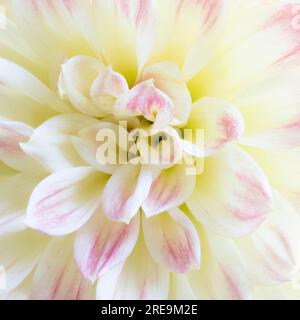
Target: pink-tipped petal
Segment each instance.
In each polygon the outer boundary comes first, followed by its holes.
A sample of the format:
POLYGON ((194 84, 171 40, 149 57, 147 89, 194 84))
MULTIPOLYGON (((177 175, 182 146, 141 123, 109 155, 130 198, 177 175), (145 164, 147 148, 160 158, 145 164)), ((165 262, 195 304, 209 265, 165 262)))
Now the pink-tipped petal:
POLYGON ((104 214, 98 211, 90 221, 83 227, 79 230, 75 240, 75 258, 82 273, 86 277, 94 281, 98 277, 109 271, 124 261, 131 253, 137 241, 139 233, 139 215, 133 218, 129 224, 125 224, 121 222, 112 221, 106 218, 104 214))
POLYGON ((88 300, 94 298, 94 289, 92 283, 85 279, 78 268, 73 256, 72 247, 73 238, 64 238, 53 239, 46 248, 39 262, 34 274, 33 285, 31 293, 31 299, 38 300, 88 300))
POLYGON ((143 228, 145 241, 149 251, 155 260, 173 272, 185 273, 195 268, 200 269, 200 240, 197 231, 193 225, 193 224, 183 212, 178 209, 173 209, 168 212, 149 218, 143 218, 143 228))
POLYGON ((27 142, 33 133, 33 128, 25 124, 20 122, 8 121, 0 121, 0 159, 7 165, 14 169, 21 171, 29 171, 33 169, 40 169, 38 163, 33 160, 30 156, 26 155, 20 147, 20 143, 27 142))
POLYGON ((244 151, 240 148, 235 146, 228 146, 214 156, 206 159, 205 164, 205 169, 202 175, 198 176, 196 187, 193 194, 187 201, 188 206, 194 214, 206 227, 223 234, 234 236, 241 236, 247 234, 256 229, 271 211, 272 205, 272 193, 268 182, 263 172, 254 160, 244 151))
POLYGON ((6 288, 1 288, 8 292, 18 286, 32 271, 36 266, 39 260, 41 254, 45 248, 49 239, 45 236, 31 230, 24 230, 26 231, 19 232, 5 236, 1 236, 0 249, 0 253, 1 269, 5 268, 6 288))
POLYGON ((194 190, 196 179, 195 175, 188 175, 188 167, 185 165, 178 164, 166 170, 163 170, 159 176, 154 180, 151 186, 148 196, 142 206, 143 209, 147 217, 154 215, 173 208, 182 204, 190 197, 194 190))
POLYGON ((156 126, 164 128, 166 126, 172 121, 174 113, 174 106, 172 100, 163 92, 155 87, 152 80, 147 80, 136 85, 129 91, 121 96, 117 101, 115 107, 115 115, 119 117, 130 117, 139 115, 143 115, 147 119, 155 123, 156 126))
POLYGON ((169 281, 169 273, 165 268, 158 265, 149 254, 143 241, 139 240, 133 252, 126 261, 126 262, 107 272, 98 279, 97 286, 97 299, 114 299, 118 300, 127 299, 131 300, 166 299, 168 295, 169 281))
POLYGON ((26 221, 30 227, 51 235, 62 235, 70 233, 76 230, 80 227, 88 220, 98 207, 100 202, 101 191, 106 181, 106 177, 100 173, 96 173, 91 167, 78 167, 76 168, 68 169, 57 172, 49 176, 38 184, 34 190, 30 198, 27 210, 27 216, 26 221))
POLYGON ((21 144, 22 150, 31 157, 36 160, 49 171, 52 172, 86 164, 79 156, 71 141, 70 136, 75 135, 84 127, 94 125, 99 122, 95 119, 79 114, 74 113, 70 114, 61 115, 51 118, 43 123, 43 124, 34 130, 34 132, 28 142, 21 144))
POLYGON ((218 98, 207 97, 199 100, 194 103, 193 106, 188 123, 186 124, 186 128, 193 130, 191 137, 187 141, 192 142, 199 147, 203 147, 204 154, 206 153, 210 154, 218 150, 227 144, 233 141, 237 141, 242 136, 244 129, 244 120, 239 110, 230 103, 225 100, 218 98), (197 130, 203 130, 203 140, 197 141, 197 130))
POLYGON ((239 241, 238 244, 246 260, 248 269, 254 282, 259 285, 265 286, 274 285, 291 281, 296 275, 300 260, 299 250, 300 238, 300 220, 298 214, 285 198, 279 192, 274 192, 274 210, 266 220, 255 232, 239 241))
POLYGON ((144 80, 153 79, 155 86, 162 91, 168 95, 171 99, 174 105, 174 119, 172 123, 176 125, 180 124, 180 125, 184 124, 187 120, 190 114, 192 101, 184 78, 179 68, 175 62, 167 61, 147 66, 143 71, 141 78, 144 80))
POLYGON ((220 237, 214 234, 208 232, 203 239, 202 244, 203 250, 205 253, 202 258, 202 265, 200 271, 192 271, 187 276, 191 288, 197 299, 222 300, 245 300, 252 299, 253 297, 251 282, 248 275, 245 262, 238 248, 232 239, 220 237))
POLYGON ((108 181, 103 192, 103 199, 102 204, 104 213, 111 219, 121 221, 128 223, 134 215, 136 215, 140 207, 148 195, 153 178, 153 174, 151 170, 146 168, 142 168, 138 165, 125 164, 115 171, 114 173, 108 181))
POLYGON ((125 78, 119 73, 113 71, 110 66, 105 68, 103 68, 100 74, 93 82, 90 91, 90 95, 94 104, 100 109, 104 112, 109 114, 113 113, 113 106, 117 98, 125 92, 129 90, 127 82, 125 78))
POLYGON ((32 191, 42 178, 38 176, 33 176, 32 173, 14 173, 9 174, 1 177, 0 182, 0 235, 17 232, 27 228, 28 227, 25 222, 26 209, 30 195, 31 195, 32 191))

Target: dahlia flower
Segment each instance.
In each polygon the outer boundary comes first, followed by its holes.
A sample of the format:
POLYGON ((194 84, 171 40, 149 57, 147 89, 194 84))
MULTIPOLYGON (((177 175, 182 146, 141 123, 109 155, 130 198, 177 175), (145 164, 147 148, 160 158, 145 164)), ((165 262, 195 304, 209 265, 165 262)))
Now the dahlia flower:
POLYGON ((299 222, 300 158, 300 2, 280 0, 39 0, 1 0, 0 52, 0 276, 5 277, 0 292, 1 299, 299 299, 300 226, 299 222))

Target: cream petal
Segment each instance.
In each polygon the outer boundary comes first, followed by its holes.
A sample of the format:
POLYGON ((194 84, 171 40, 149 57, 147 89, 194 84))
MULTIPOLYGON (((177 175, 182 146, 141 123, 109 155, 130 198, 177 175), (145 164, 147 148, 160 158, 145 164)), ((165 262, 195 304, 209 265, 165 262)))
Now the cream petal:
POLYGON ((164 128, 166 126, 172 121, 174 113, 174 106, 172 100, 164 92, 160 90, 155 87, 152 80, 147 80, 136 85, 130 90, 119 97, 116 102, 114 110, 114 114, 118 117, 131 117, 135 116, 142 115, 147 119, 153 122, 156 127, 164 128))
POLYGON ((15 90, 24 95, 30 98, 36 102, 43 105, 48 107, 50 110, 58 112, 70 112, 72 109, 57 97, 55 93, 50 90, 50 89, 31 73, 20 66, 6 59, 0 58, 0 80, 3 85, 8 88, 15 90))
POLYGON ((33 191, 28 204, 26 222, 30 227, 51 235, 62 235, 70 233, 81 227, 91 216, 96 210, 100 202, 101 192, 106 181, 106 177, 100 173, 96 173, 91 167, 78 167, 60 171, 52 174, 38 184, 33 191))
POLYGON ((131 220, 129 224, 109 220, 102 212, 96 212, 92 219, 78 231, 75 239, 74 250, 75 258, 80 269, 84 276, 93 281, 94 281, 100 276, 104 274, 120 264, 130 255, 137 241, 139 233, 139 215, 137 215, 131 220))
POLYGON ((143 219, 143 229, 145 242, 152 257, 160 264, 164 266, 173 272, 185 273, 193 269, 200 269, 200 257, 201 253, 199 236, 191 221, 189 219, 183 212, 178 209, 173 209, 168 212, 152 217, 143 219))
POLYGON ((190 114, 192 101, 184 78, 179 68, 175 62, 167 61, 150 65, 144 68, 141 78, 142 80, 146 80, 153 79, 156 87, 168 95, 171 99, 174 105, 174 119, 172 124, 176 125, 180 125, 184 124, 187 120, 190 114))
POLYGON ((93 102, 95 106, 96 106, 104 112, 108 114, 113 113, 113 107, 116 99, 120 96, 125 92, 129 90, 127 82, 125 78, 120 74, 112 70, 111 67, 105 67, 93 82, 90 89, 90 95, 93 102))
POLYGON ((7 165, 14 169, 21 171, 43 170, 42 169, 39 164, 23 152, 20 147, 20 143, 27 142, 33 133, 33 128, 25 124, 20 122, 10 121, 0 121, 0 159, 7 165))
POLYGON ((5 268, 6 274, 6 291, 9 292, 20 284, 30 273, 34 269, 43 250, 47 243, 48 238, 31 230, 27 230, 6 236, 1 236, 0 247, 0 264, 5 268))
POLYGON ((247 234, 256 229, 271 211, 273 203, 272 200, 272 193, 266 177, 263 172, 254 160, 244 151, 240 148, 235 146, 228 146, 214 156, 206 159, 205 164, 205 168, 203 174, 197 177, 197 182, 195 190, 192 196, 187 201, 188 206, 195 216, 208 228, 220 233, 232 236, 241 236, 247 234))
POLYGON ((1 175, 0 182, 0 234, 3 235, 9 233, 13 233, 28 228, 24 221, 26 212, 27 203, 32 191, 42 178, 42 177, 32 175, 32 173, 19 173, 15 172, 5 176, 1 175))
POLYGON ((251 284, 243 258, 233 240, 221 237, 208 232, 202 242, 203 248, 202 263, 202 267, 200 271, 193 271, 187 275, 189 282, 195 296, 199 299, 226 300, 243 300, 252 299, 252 291, 251 284))
POLYGON ((192 134, 188 141, 192 142, 202 148, 204 152, 210 154, 213 152, 218 150, 228 143, 239 140, 243 133, 244 129, 244 121, 243 117, 237 108, 234 107, 231 103, 219 98, 206 97, 199 100, 194 103, 190 117, 185 127, 187 129, 192 130, 192 134), (203 140, 197 141, 197 130, 203 130, 204 139, 204 143, 202 147, 203 140))
POLYGON ((296 276, 297 268, 300 264, 299 246, 300 242, 300 222, 298 214, 285 198, 277 192, 274 192, 274 210, 255 232, 248 236, 239 240, 238 245, 245 258, 250 273, 254 282, 258 285, 266 286, 271 285, 271 286, 290 281, 296 276))
POLYGON ((153 179, 153 173, 150 169, 141 167, 138 165, 125 164, 120 167, 111 177, 108 181, 103 192, 103 200, 102 204, 104 213, 111 219, 121 221, 128 223, 131 219, 138 211, 143 202, 147 196, 153 179))
POLYGON ((24 152, 39 162, 48 170, 52 172, 76 166, 85 165, 84 161, 78 155, 71 141, 70 136, 78 133, 83 128, 86 126, 90 126, 98 123, 97 120, 86 116, 74 113, 75 114, 70 114, 60 115, 49 119, 36 129, 35 129, 33 134, 27 143, 22 143, 21 148, 24 152))
POLYGON ((162 267, 156 264, 148 253, 144 243, 140 240, 133 252, 124 264, 106 273, 99 278, 97 285, 97 299, 111 299, 122 300, 127 299, 131 300, 150 299, 166 299, 168 295, 169 283, 169 273, 162 267))
POLYGON ((94 81, 102 70, 104 66, 95 58, 84 56, 75 56, 66 61, 61 67, 62 71, 61 72, 59 83, 60 87, 60 92, 70 100, 73 106, 81 112, 88 115, 100 117, 105 115, 106 113, 101 110, 94 105, 89 95, 90 93, 90 89, 94 81))
POLYGON ((190 197, 194 190, 196 182, 196 175, 188 175, 188 167, 183 164, 178 164, 166 170, 163 170, 158 177, 154 180, 152 184, 148 195, 142 207, 147 217, 153 216, 162 212, 173 208, 182 204, 190 197))
POLYGON ((182 66, 186 78, 190 78, 198 71, 209 61, 218 42, 218 32, 220 28, 219 24, 222 20, 224 13, 224 6, 227 1, 217 0, 210 1, 208 0, 193 1, 183 0, 166 0, 159 3, 158 9, 157 30, 154 48, 150 58, 150 63, 166 60, 171 60, 176 62, 180 68, 182 66))
POLYGON ((86 300, 93 299, 95 294, 91 282, 84 278, 77 266, 72 254, 72 246, 73 238, 69 238, 61 237, 63 238, 52 239, 48 246, 46 247, 35 271, 31 296, 31 299, 38 300, 86 300))

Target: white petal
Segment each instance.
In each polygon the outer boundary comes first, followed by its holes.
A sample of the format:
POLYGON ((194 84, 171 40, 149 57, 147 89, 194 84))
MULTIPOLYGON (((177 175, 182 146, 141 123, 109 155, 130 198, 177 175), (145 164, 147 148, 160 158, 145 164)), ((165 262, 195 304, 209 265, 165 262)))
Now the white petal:
POLYGON ((156 264, 148 253, 144 243, 140 241, 135 248, 133 252, 123 265, 121 265, 100 277, 97 284, 97 299, 111 299, 122 300, 127 299, 131 300, 148 299, 166 299, 168 295, 169 283, 169 273, 162 267, 156 264))
POLYGON ((5 59, 0 58, 0 79, 1 83, 10 88, 15 90, 41 104, 46 106, 51 109, 60 112, 70 112, 71 108, 59 99, 49 88, 33 75, 29 72, 21 67, 5 59))
POLYGON ((176 207, 182 204, 190 197, 194 190, 196 182, 196 175, 189 175, 187 171, 188 170, 187 166, 182 164, 178 164, 166 170, 163 170, 159 176, 154 180, 151 186, 148 196, 142 206, 145 213, 148 217, 176 207))
POLYGON ((47 169, 52 172, 76 166, 85 165, 84 161, 78 155, 70 139, 70 136, 78 133, 82 128, 96 124, 97 120, 86 116, 74 113, 72 114, 60 115, 52 118, 45 122, 39 127, 35 129, 33 134, 27 143, 22 143, 21 147, 24 152, 42 164, 47 169))
POLYGON ((117 117, 131 117, 135 116, 142 115, 147 119, 153 122, 157 127, 162 128, 166 126, 172 121, 174 114, 174 106, 172 100, 164 92, 160 90, 155 87, 152 80, 147 80, 136 85, 129 91, 120 96, 116 102, 114 112, 117 117))
POLYGON ((257 285, 274 285, 290 281, 296 276, 297 268, 300 262, 299 248, 300 240, 300 220, 298 214, 291 206, 288 201, 277 192, 274 192, 274 202, 275 206, 274 211, 262 224, 254 233, 238 241, 241 250, 246 260, 248 268, 253 280, 257 285))
POLYGON ((101 71, 103 67, 101 63, 96 59, 91 57, 85 56, 76 56, 66 61, 62 66, 61 83, 65 84, 64 85, 64 90, 67 96, 75 108, 76 108, 81 112, 88 115, 95 116, 104 116, 105 114, 102 110, 98 108, 93 104, 89 95, 90 89, 93 82, 101 71))
POLYGON ((203 253, 202 257, 203 259, 201 271, 192 271, 188 276, 190 286, 198 299, 227 300, 246 300, 252 298, 251 285, 243 258, 234 242, 230 239, 217 236, 213 234, 209 233, 202 242, 203 247, 202 251, 203 253))
POLYGON ((16 232, 24 229, 28 227, 27 226, 24 221, 25 219, 26 209, 29 198, 33 189, 38 183, 42 178, 42 177, 32 175, 32 173, 15 173, 5 176, 1 176, 0 183, 0 235, 16 232))
POLYGON ((195 190, 191 198, 186 201, 190 209, 205 226, 220 233, 233 236, 239 236, 244 235, 256 229, 271 211, 272 205, 272 194, 267 180, 263 172, 254 160, 244 151, 238 147, 234 146, 228 146, 214 156, 206 159, 205 166, 203 174, 197 177, 197 182, 195 190))
POLYGON ((0 159, 7 165, 17 170, 22 171, 41 170, 40 165, 23 152, 19 144, 23 142, 27 142, 30 137, 33 133, 33 129, 29 126, 25 124, 20 122, 8 121, 0 121, 0 159))
POLYGON ((27 215, 26 222, 33 228, 52 235, 62 235, 70 233, 76 230, 84 224, 91 216, 95 211, 99 205, 101 193, 103 187, 106 181, 106 177, 96 172, 91 168, 87 167, 78 167, 57 172, 51 175, 38 184, 34 190, 30 198, 27 210, 27 215))
POLYGON ((31 299, 44 300, 86 300, 94 298, 94 290, 91 283, 86 279, 84 278, 79 270, 73 257, 72 246, 73 238, 58 238, 51 241, 45 250, 39 262, 34 275, 34 282, 32 290, 31 299))
POLYGON ((142 168, 137 165, 125 164, 115 171, 115 172, 108 181, 103 192, 103 212, 111 219, 121 221, 128 223, 131 219, 138 211, 143 202, 147 196, 153 179, 153 174, 151 170, 146 168, 142 168))
POLYGON ((195 268, 200 269, 200 242, 198 234, 192 223, 184 213, 178 209, 173 209, 167 213, 163 213, 154 217, 143 219, 143 229, 145 241, 149 251, 156 261, 174 272, 185 273, 195 268))
POLYGON ((48 238, 40 234, 30 230, 26 230, 18 233, 0 237, 0 264, 5 268, 6 274, 6 291, 10 291, 20 284, 35 267, 42 251, 47 243, 48 238))
POLYGON ((125 78, 120 74, 112 70, 111 67, 105 67, 101 72, 99 76, 94 80, 90 89, 90 95, 93 102, 95 106, 96 106, 104 112, 109 114, 113 113, 113 106, 116 100, 120 95, 129 90, 127 82, 125 78))
POLYGON ((182 125, 186 122, 190 114, 192 101, 184 78, 175 62, 161 62, 148 66, 143 70, 142 79, 143 80, 153 79, 155 86, 168 95, 171 99, 174 105, 174 119, 172 124, 178 125, 178 124, 182 125))
POLYGON ((75 240, 75 258, 81 271, 85 277, 94 280, 112 269, 124 261, 131 253, 137 241, 139 233, 139 214, 131 220, 130 224, 125 224, 121 222, 112 221, 106 218, 104 214, 98 211, 90 221, 83 227, 79 230, 75 240))
POLYGON ((198 144, 200 143, 199 147, 202 147, 202 141, 196 141, 197 137, 197 130, 203 130, 204 138, 204 153, 210 153, 221 148, 226 144, 237 140, 242 136, 244 128, 244 121, 242 116, 238 109, 236 108, 230 103, 225 100, 218 98, 206 97, 194 102, 192 110, 189 120, 185 127, 186 128, 192 130, 191 142, 198 144))

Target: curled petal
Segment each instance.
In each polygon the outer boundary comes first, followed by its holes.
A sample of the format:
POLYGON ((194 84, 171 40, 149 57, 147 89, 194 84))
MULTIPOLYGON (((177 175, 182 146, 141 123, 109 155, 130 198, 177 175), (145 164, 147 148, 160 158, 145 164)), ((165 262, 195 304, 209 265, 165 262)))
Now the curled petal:
POLYGON ((60 171, 51 175, 38 184, 34 190, 30 198, 27 210, 27 215, 26 222, 33 228, 52 235, 62 235, 70 233, 76 230, 80 227, 88 220, 98 207, 103 186, 106 180, 100 173, 96 174, 92 168, 86 167, 77 167, 60 171))
POLYGON ((104 112, 109 114, 113 113, 113 106, 115 101, 118 97, 129 89, 126 79, 120 74, 112 70, 110 66, 102 70, 100 74, 93 82, 90 91, 90 95, 95 106, 96 106, 104 112))
POLYGON ((174 119, 171 123, 175 125, 180 125, 184 124, 187 120, 189 116, 191 109, 192 100, 184 78, 181 72, 176 63, 172 62, 161 62, 145 67, 142 74, 142 80, 153 79, 155 86, 162 91, 168 95, 171 99, 174 105, 174 119))
POLYGON ((131 253, 137 241, 139 233, 139 215, 133 218, 129 224, 125 224, 121 222, 112 221, 106 218, 102 212, 96 212, 93 218, 83 227, 79 230, 75 240, 75 258, 83 275, 89 279, 93 280, 109 271, 124 261, 131 253))
POLYGON ((137 165, 125 164, 115 171, 115 172, 108 181, 103 192, 103 202, 102 204, 104 212, 110 219, 122 221, 128 223, 137 212, 147 196, 153 179, 153 174, 151 170, 146 168, 142 168, 137 165))
POLYGON ((173 208, 182 204, 190 197, 193 192, 196 183, 196 179, 195 175, 189 175, 187 171, 187 166, 178 164, 166 170, 162 171, 160 175, 154 180, 152 184, 148 195, 142 207, 147 217, 154 215, 173 208))
POLYGON ((174 106, 172 100, 163 92, 155 87, 152 80, 147 80, 136 85, 129 91, 121 96, 117 101, 115 107, 115 115, 119 117, 130 117, 139 115, 143 115, 147 119, 153 122, 158 127, 165 127, 172 121, 174 112, 174 106))
POLYGON ((27 142, 33 133, 33 128, 25 124, 20 122, 8 121, 0 121, 0 158, 4 163, 12 168, 21 171, 30 171, 32 168, 39 169, 39 165, 31 158, 23 152, 23 151, 20 147, 20 143, 27 142))
POLYGON ((204 138, 204 153, 211 153, 221 148, 228 143, 237 140, 242 136, 244 129, 244 121, 240 111, 226 101, 218 98, 206 97, 195 102, 188 122, 186 128, 193 130, 192 135, 188 141, 192 142, 197 145, 201 146, 202 141, 197 141, 197 128, 203 130, 204 138))
POLYGON ((64 63, 61 68, 62 68, 61 74, 59 80, 59 90, 63 95, 63 97, 67 96, 75 108, 76 108, 81 112, 88 115, 95 116, 104 116, 105 114, 102 110, 96 107, 92 102, 89 96, 90 89, 93 82, 101 71, 103 67, 101 63, 96 59, 91 57, 85 56, 75 56, 64 63))
POLYGON ((140 239, 133 252, 129 257, 124 264, 122 264, 101 276, 98 281, 97 286, 97 299, 114 299, 118 300, 123 299, 137 300, 144 299, 166 299, 168 295, 169 281, 169 273, 162 267, 155 263, 147 251, 145 244, 140 239))
POLYGON ((239 236, 244 235, 256 229, 271 211, 273 203, 271 190, 267 180, 263 172, 254 160, 244 151, 238 147, 232 146, 228 146, 214 156, 206 159, 205 164, 205 169, 202 175, 197 177, 197 183, 193 194, 187 201, 189 208, 204 225, 220 233, 233 236, 239 236))
POLYGON ((192 223, 183 212, 178 209, 173 209, 168 213, 163 213, 154 217, 143 219, 143 228, 145 241, 149 251, 155 260, 169 269, 174 272, 185 273, 195 268, 200 269, 200 242, 198 234, 192 223))
POLYGON ((33 134, 27 143, 22 143, 21 146, 22 150, 31 157, 39 162, 47 169, 51 172, 85 164, 77 153, 70 139, 70 136, 78 133, 84 127, 93 125, 98 123, 98 121, 92 118, 82 115, 74 113, 75 114, 69 114, 61 115, 51 118, 45 122, 39 127, 35 129, 33 134))
POLYGON ((44 251, 42 256, 34 273, 33 286, 31 294, 31 299, 40 300, 85 300, 92 299, 94 294, 94 290, 91 282, 84 278, 77 266, 72 254, 72 238, 66 238, 64 237, 51 240, 51 241, 44 251))

